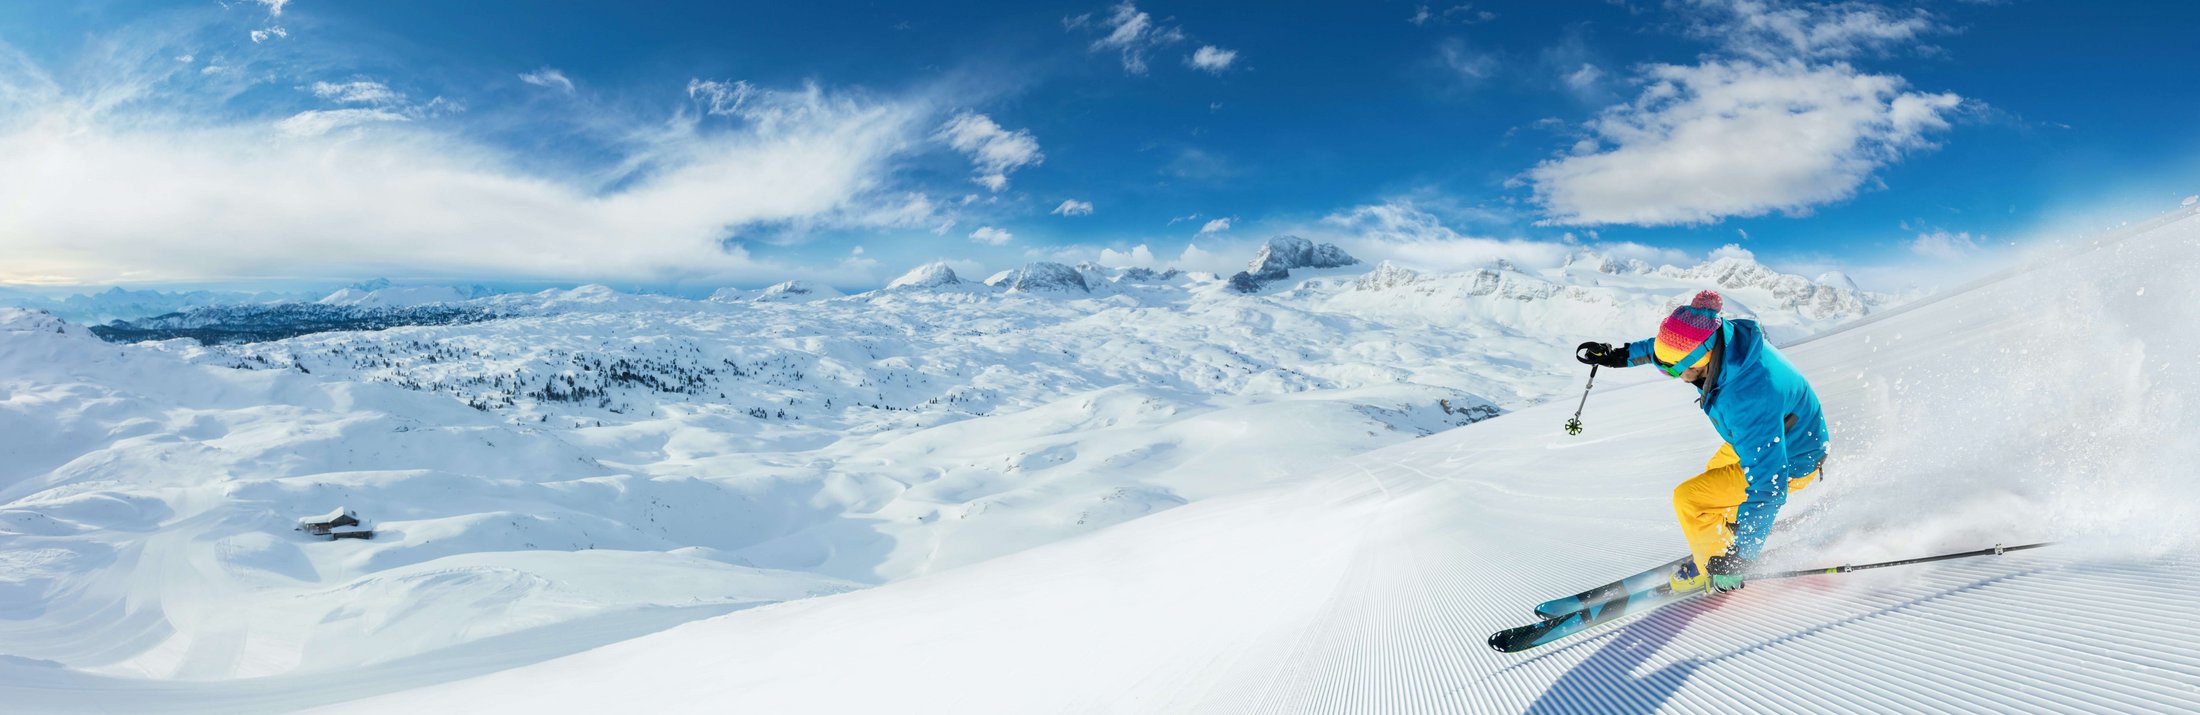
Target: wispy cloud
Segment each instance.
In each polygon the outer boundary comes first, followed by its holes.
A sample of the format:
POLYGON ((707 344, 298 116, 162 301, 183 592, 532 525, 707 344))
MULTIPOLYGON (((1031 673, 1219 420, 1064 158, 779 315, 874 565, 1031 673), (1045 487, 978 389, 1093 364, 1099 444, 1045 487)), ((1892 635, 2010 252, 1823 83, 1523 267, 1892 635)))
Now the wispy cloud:
MULTIPOLYGON (((756 258, 741 246, 752 233, 862 228, 923 230, 946 221, 951 210, 896 174, 897 158, 923 149, 939 116, 930 97, 832 92, 811 84, 791 89, 752 87, 737 101, 718 102, 723 118, 702 110, 639 119, 624 131, 622 180, 608 184, 592 172, 560 171, 473 138, 454 122, 428 122, 458 109, 442 97, 415 102, 395 83, 376 78, 294 79, 269 56, 207 61, 230 69, 210 74, 176 60, 172 43, 147 43, 133 59, 103 48, 100 73, 54 73, 1 44, 0 54, 20 59, 0 63, 0 156, 0 195, 12 196, 0 282, 38 278, 79 282, 333 278, 392 275, 573 280, 779 280, 796 268, 756 258), (276 113, 277 101, 256 113, 225 102, 248 89, 287 86, 325 107, 276 113)), ((810 276, 855 268, 804 267, 810 276)))
POLYGON ((1466 25, 1482 23, 1496 19, 1497 15, 1490 11, 1477 9, 1471 4, 1461 4, 1449 6, 1439 11, 1433 11, 1429 5, 1421 4, 1415 6, 1414 12, 1408 16, 1407 21, 1417 26, 1424 26, 1433 22, 1444 23, 1456 23, 1466 25))
POLYGON ((983 226, 972 232, 969 237, 972 242, 995 246, 1005 245, 1014 239, 1010 231, 991 226, 983 226))
POLYGON ((1197 233, 1198 236, 1204 236, 1226 232, 1231 228, 1233 222, 1231 218, 1224 217, 1211 220, 1205 223, 1197 233))
POLYGON ((936 135, 955 149, 969 155, 977 174, 973 181, 995 192, 1003 190, 1007 184, 1007 175, 1020 167, 1041 163, 1044 157, 1035 138, 1026 130, 1006 131, 988 116, 966 111, 956 115, 940 127, 936 135))
POLYGON ((1191 55, 1187 57, 1187 63, 1192 67, 1218 75, 1230 68, 1239 54, 1234 50, 1223 49, 1210 44, 1199 48, 1191 55))
POLYGON ((403 94, 395 91, 382 82, 369 80, 356 80, 351 82, 337 83, 322 81, 313 83, 309 88, 310 92, 320 98, 341 103, 384 105, 401 103, 404 98, 403 94))
POLYGON ((1586 127, 1591 137, 1577 141, 1569 156, 1543 161, 1525 174, 1550 223, 1664 225, 1714 222, 1724 217, 1806 212, 1816 205, 1848 199, 1880 168, 1911 152, 1929 148, 1965 100, 1952 93, 1913 92, 1902 77, 1862 72, 1845 62, 1820 59, 1846 56, 1916 37, 1930 27, 1919 15, 1901 15, 1860 3, 1806 7, 1764 2, 1699 0, 1692 7, 1705 8, 1736 56, 1689 65, 1653 64, 1641 69, 1644 89, 1633 102, 1608 107, 1586 127))
POLYGON ((251 0, 254 2, 267 8, 270 16, 279 17, 283 14, 285 7, 289 4, 291 0, 251 0))
POLYGON ((1478 236, 1455 229, 1427 207, 1409 199, 1395 199, 1357 206, 1327 215, 1316 225, 1294 230, 1307 236, 1336 241, 1364 260, 1394 260, 1411 267, 1435 270, 1464 270, 1487 267, 1502 261, 1524 268, 1553 268, 1563 265, 1568 257, 1587 247, 1611 256, 1642 259, 1646 262, 1688 264, 1694 259, 1687 253, 1629 242, 1600 242, 1585 246, 1572 240, 1556 241, 1478 236))
POLYGON ((1909 247, 1913 253, 1932 258, 1951 261, 1964 259, 1976 254, 1980 249, 1983 236, 1975 240, 1969 232, 1954 233, 1939 228, 1933 231, 1920 233, 1910 242, 1909 247))
POLYGON ((380 122, 402 122, 412 120, 406 114, 386 109, 353 108, 332 110, 310 110, 298 113, 278 122, 276 127, 282 134, 292 137, 309 137, 322 135, 341 128, 380 122))
MULTIPOLYGON (((531 85, 557 90, 567 94, 573 94, 576 88, 574 83, 560 70, 548 67, 544 67, 533 72, 523 73, 518 76, 521 81, 531 85)), ((693 92, 691 79, 691 97, 693 92)))
POLYGON ((288 33, 282 26, 271 26, 263 29, 254 30, 249 33, 250 40, 256 44, 273 39, 288 38, 288 33))
POLYGON ((1093 214, 1094 206, 1091 202, 1071 199, 1064 201, 1049 213, 1066 217, 1073 216, 1088 216, 1093 214))
POLYGON ((1791 58, 1847 58, 1874 52, 1885 52, 1945 29, 1923 9, 1896 10, 1862 2, 1804 3, 1775 0, 1692 0, 1691 5, 1704 11, 1692 25, 1692 34, 1718 42, 1740 54, 1762 60, 1781 60, 1791 58))
MULTIPOLYGON (((1093 51, 1118 51, 1124 71, 1133 74, 1145 74, 1148 68, 1146 57, 1152 51, 1163 46, 1183 41, 1185 37, 1183 31, 1178 27, 1157 25, 1150 14, 1137 9, 1134 3, 1126 1, 1112 7, 1107 16, 1095 25, 1106 33, 1090 45, 1093 51)), ((1089 14, 1064 20, 1065 30, 1078 30, 1094 24, 1089 21, 1089 14)))
POLYGON ((318 98, 339 104, 362 105, 367 106, 302 111, 277 123, 276 127, 282 134, 293 137, 308 137, 319 136, 342 128, 376 123, 412 121, 457 111, 458 106, 438 96, 423 104, 412 104, 404 94, 379 81, 368 79, 358 79, 345 82, 316 81, 304 89, 318 98))
POLYGON ((1468 86, 1478 85, 1494 76, 1499 68, 1499 61, 1494 54, 1475 50, 1462 40, 1453 37, 1437 44, 1437 63, 1461 83, 1468 86))
POLYGON ((749 82, 742 80, 730 82, 692 78, 686 87, 687 95, 703 102, 706 113, 719 116, 737 116, 756 90, 749 82))

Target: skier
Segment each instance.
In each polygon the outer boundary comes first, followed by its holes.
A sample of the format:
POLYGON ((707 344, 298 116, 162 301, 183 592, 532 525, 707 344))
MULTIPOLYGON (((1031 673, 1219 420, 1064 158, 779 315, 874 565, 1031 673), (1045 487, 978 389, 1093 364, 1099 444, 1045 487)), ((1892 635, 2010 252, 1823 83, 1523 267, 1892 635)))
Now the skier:
POLYGON ((1710 459, 1703 473, 1680 484, 1672 493, 1675 511, 1693 556, 1669 576, 1673 592, 1710 589, 1715 592, 1739 589, 1750 562, 1758 556, 1777 513, 1791 491, 1802 489, 1816 479, 1826 456, 1829 432, 1817 398, 1802 374, 1764 338, 1755 320, 1719 318, 1723 301, 1717 292, 1701 291, 1688 305, 1675 309, 1663 322, 1656 337, 1615 347, 1604 343, 1584 342, 1576 350, 1577 361, 1616 369, 1648 363, 1699 388, 1698 402, 1725 443, 1710 459))

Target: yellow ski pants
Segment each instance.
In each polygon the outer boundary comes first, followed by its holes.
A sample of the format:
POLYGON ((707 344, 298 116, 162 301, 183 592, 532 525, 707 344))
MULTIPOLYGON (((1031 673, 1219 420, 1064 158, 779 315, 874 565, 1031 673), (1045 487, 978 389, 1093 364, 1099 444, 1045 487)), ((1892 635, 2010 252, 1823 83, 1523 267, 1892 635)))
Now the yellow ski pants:
MULTIPOLYGON (((1726 552, 1733 540, 1732 530, 1738 507, 1746 498, 1747 481, 1738 456, 1731 445, 1723 445, 1708 462, 1703 473, 1678 485, 1673 492, 1673 502, 1677 517, 1700 573, 1704 573, 1709 558, 1726 552)), ((1808 475, 1788 480, 1788 489, 1791 493, 1807 486, 1819 476, 1818 470, 1808 475)))

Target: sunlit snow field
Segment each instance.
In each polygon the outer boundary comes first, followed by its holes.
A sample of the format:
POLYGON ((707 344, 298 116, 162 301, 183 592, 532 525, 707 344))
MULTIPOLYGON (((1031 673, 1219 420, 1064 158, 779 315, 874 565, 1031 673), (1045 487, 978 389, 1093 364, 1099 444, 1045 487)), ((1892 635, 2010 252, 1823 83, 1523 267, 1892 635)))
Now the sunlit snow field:
POLYGON ((0 312, 0 432, 18 436, 0 451, 0 699, 44 711, 283 710, 399 691, 408 709, 1096 711, 1595 708, 1590 685, 1651 705, 1718 711, 1717 688, 1775 672, 1829 685, 1880 678, 1856 700, 1776 700, 1765 709, 1881 706, 1919 687, 1984 698, 1998 683, 2051 709, 2192 703, 2193 634, 2143 624, 2069 595, 2088 588, 2121 609, 2166 609, 2200 581, 2181 555, 2192 539, 2190 391, 2194 380, 2194 231, 2190 220, 1790 349, 1830 406, 1838 460, 1824 486, 1798 496, 1775 554, 1805 566, 2054 537, 2076 543, 2035 557, 1762 586, 1527 657, 1489 654, 1486 633, 1523 622, 1532 603, 1669 558, 1681 548, 1665 495, 1717 445, 1685 389, 1645 371, 1601 375, 1579 438, 1558 431, 1580 393, 1575 341, 1638 339, 1697 288, 1715 288, 1788 341, 1872 314, 1876 299, 1732 258, 1691 269, 1653 269, 1590 256, 1556 271, 1422 275, 1390 265, 1311 271, 1248 297, 1210 277, 1094 275, 1094 293, 1011 292, 965 283, 802 301, 689 301, 585 289, 489 299, 515 316, 471 325, 320 334, 254 345, 108 344, 41 313, 0 312), (1812 666, 1904 633, 2020 653, 1985 669, 1890 681, 1904 661, 1945 662, 1939 645, 1812 666), (2082 657, 2144 661, 2120 690, 2082 680, 2024 686, 2033 667, 2071 668, 2082 657), (291 530, 295 518, 351 507, 379 532, 374 541, 321 541, 291 530), (600 397, 561 401, 520 395, 566 373, 587 379, 620 364, 635 375, 600 397), (2072 646, 2073 635, 2113 629, 2122 651, 2072 646))

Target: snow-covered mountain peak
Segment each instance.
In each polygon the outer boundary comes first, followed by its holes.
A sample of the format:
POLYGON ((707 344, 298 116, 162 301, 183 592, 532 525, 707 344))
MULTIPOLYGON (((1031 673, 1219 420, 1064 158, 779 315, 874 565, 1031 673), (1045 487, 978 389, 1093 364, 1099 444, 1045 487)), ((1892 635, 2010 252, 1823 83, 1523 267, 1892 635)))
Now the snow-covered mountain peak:
POLYGON ((1084 272, 1063 264, 1050 262, 1034 262, 995 276, 988 281, 989 285, 1004 288, 1011 293, 1044 292, 1090 293, 1093 288, 1084 272))
POLYGON ((1585 248, 1567 256, 1562 268, 1584 267, 1599 273, 1619 275, 1638 275, 1650 273, 1654 270, 1649 264, 1639 259, 1612 256, 1585 248))
POLYGON ((1662 266, 1655 273, 1659 275, 1696 283, 1709 283, 1709 287, 1739 294, 1742 301, 1763 309, 1792 309, 1811 319, 1824 319, 1859 316, 1868 313, 1873 303, 1887 302, 1884 297, 1868 295, 1853 288, 1853 282, 1843 281, 1844 285, 1831 285, 1802 276, 1782 273, 1745 256, 1729 255, 1689 268, 1662 266))
POLYGON ((939 261, 918 266, 887 284, 887 289, 914 288, 928 288, 955 285, 962 283, 954 271, 943 261, 939 261))
POLYGON ((316 301, 321 304, 367 307, 406 307, 429 304, 462 302, 476 297, 473 293, 450 286, 392 286, 386 278, 340 289, 316 301))
POLYGON ((1288 234, 1271 237, 1249 263, 1248 270, 1233 275, 1229 282, 1231 288, 1246 293, 1256 292, 1264 285, 1288 277, 1291 269, 1335 268, 1357 264, 1361 262, 1333 244, 1316 244, 1304 238, 1288 234))
POLYGON ((0 332, 15 333, 47 333, 91 337, 91 333, 81 326, 69 322, 45 310, 4 307, 0 307, 0 332))
POLYGON ((803 302, 843 297, 847 294, 831 287, 804 280, 789 280, 755 291, 730 287, 717 290, 707 300, 714 302, 803 302))
POLYGON ((1288 234, 1271 237, 1249 263, 1248 270, 1255 278, 1266 280, 1283 276, 1289 269, 1304 268, 1331 268, 1359 264, 1358 260, 1333 244, 1316 244, 1307 239, 1288 234))
POLYGON ((1382 290, 1406 285, 1421 279, 1418 272, 1398 266, 1390 261, 1385 260, 1377 264, 1374 270, 1355 281, 1354 288, 1361 290, 1382 290))

